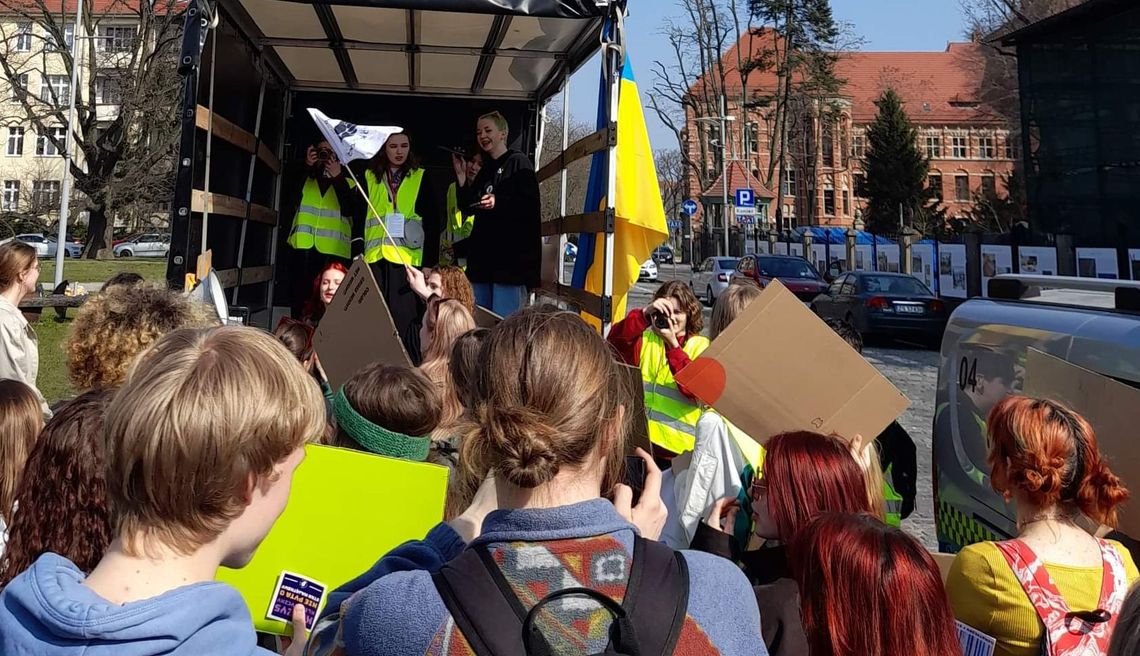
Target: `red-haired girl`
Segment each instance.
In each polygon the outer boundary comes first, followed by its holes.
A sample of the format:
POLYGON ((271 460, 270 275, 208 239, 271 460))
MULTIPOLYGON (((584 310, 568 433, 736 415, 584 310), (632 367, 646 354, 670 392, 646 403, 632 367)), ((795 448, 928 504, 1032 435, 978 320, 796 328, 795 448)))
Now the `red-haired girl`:
MULTIPOLYGON (((807 654, 807 645, 799 617, 800 606, 798 589, 789 566, 789 545, 810 522, 823 513, 870 513, 872 509, 866 490, 863 473, 848 444, 840 438, 809 432, 793 432, 774 436, 767 443, 760 476, 751 483, 751 508, 756 536, 779 546, 770 546, 741 554, 740 559, 754 587, 760 609, 764 641, 773 656, 807 654)), ((691 548, 732 558, 731 531, 740 508, 730 496, 714 504, 707 522, 697 529, 691 548)))
POLYGON ((960 656, 962 652, 938 568, 926 550, 912 538, 869 515, 827 513, 818 517, 799 533, 792 558, 794 576, 802 592, 801 616, 811 656, 867 656, 871 655, 960 656))
POLYGON ((1104 653, 1129 585, 1139 577, 1133 559, 1119 543, 1098 539, 1079 526, 1082 515, 1101 525, 1116 527, 1116 508, 1128 498, 1128 492, 1100 455, 1093 429, 1080 415, 1053 401, 1013 396, 1000 402, 992 409, 987 422, 992 487, 1015 504, 1019 529, 1018 538, 1004 542, 984 542, 967 547, 955 559, 946 586, 957 619, 997 639, 996 656, 1023 656, 1104 653))
POLYGON ((309 299, 305 302, 302 312, 302 319, 314 325, 318 324, 335 295, 348 272, 347 268, 341 262, 332 262, 314 279, 312 293, 309 299))

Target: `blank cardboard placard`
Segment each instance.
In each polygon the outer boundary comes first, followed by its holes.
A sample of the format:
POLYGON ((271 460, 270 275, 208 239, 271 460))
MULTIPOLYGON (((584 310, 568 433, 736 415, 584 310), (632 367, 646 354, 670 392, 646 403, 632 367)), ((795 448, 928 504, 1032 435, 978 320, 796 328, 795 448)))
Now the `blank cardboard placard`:
POLYGON ((295 472, 288 506, 247 566, 239 570, 220 568, 216 578, 237 588, 248 605, 256 630, 281 635, 288 633, 286 623, 265 618, 277 583, 283 570, 327 584, 329 592, 367 571, 388 551, 408 540, 421 539, 442 519, 448 474, 445 467, 384 457, 364 452, 314 445, 306 446, 306 458, 295 472))
POLYGON ((474 319, 477 327, 481 328, 492 329, 502 322, 503 318, 490 310, 481 306, 476 306, 475 316, 474 319))
POLYGON ((627 438, 627 450, 631 455, 636 448, 641 448, 648 453, 652 453, 652 446, 649 438, 647 413, 644 402, 644 388, 641 370, 623 363, 619 363, 622 379, 626 386, 631 405, 625 409, 629 416, 630 428, 627 438))
MULTIPOLYGON (((1024 391, 1026 396, 1057 401, 1067 406, 1084 417, 1094 429, 1099 449, 1107 457, 1110 468, 1133 490, 1140 484, 1140 449, 1136 448, 1135 430, 1136 418, 1135 409, 1140 407, 1140 390, 1030 347, 1026 357, 1024 391)), ((1119 530, 1134 538, 1140 537, 1140 506, 1134 500, 1126 503, 1119 509, 1119 530)))
POLYGON ((943 583, 947 581, 951 567, 956 557, 956 554, 949 554, 933 552, 929 552, 932 558, 938 567, 943 583))
POLYGON ((860 434, 864 439, 873 439, 905 410, 910 402, 899 390, 780 283, 774 280, 705 352, 676 376, 678 382, 762 445, 775 434, 800 430, 839 435, 849 440, 860 434))
POLYGON ((344 384, 361 368, 375 362, 396 365, 412 366, 389 311, 369 266, 359 256, 354 262, 321 320, 314 339, 315 348, 334 391, 344 384))

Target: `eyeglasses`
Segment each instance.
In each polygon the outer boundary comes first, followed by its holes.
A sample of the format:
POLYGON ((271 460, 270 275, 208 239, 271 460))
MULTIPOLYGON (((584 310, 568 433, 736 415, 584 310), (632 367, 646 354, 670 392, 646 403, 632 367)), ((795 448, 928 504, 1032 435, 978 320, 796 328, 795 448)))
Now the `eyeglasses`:
POLYGON ((760 479, 754 479, 750 486, 750 495, 753 500, 756 500, 762 497, 766 497, 768 493, 768 484, 766 480, 760 479))

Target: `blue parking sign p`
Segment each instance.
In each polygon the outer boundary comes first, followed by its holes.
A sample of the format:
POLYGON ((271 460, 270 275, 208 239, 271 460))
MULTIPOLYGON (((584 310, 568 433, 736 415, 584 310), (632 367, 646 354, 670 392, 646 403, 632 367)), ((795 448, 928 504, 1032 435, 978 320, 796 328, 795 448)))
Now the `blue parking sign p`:
POLYGON ((750 189, 737 189, 735 192, 735 207, 755 207, 755 197, 754 192, 750 189))

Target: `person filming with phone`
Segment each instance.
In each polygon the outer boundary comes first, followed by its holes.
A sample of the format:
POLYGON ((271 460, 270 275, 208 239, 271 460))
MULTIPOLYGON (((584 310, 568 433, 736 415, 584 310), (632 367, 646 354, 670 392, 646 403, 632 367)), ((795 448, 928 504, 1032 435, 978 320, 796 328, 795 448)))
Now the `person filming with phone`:
POLYGON ((700 302, 685 282, 671 281, 660 286, 649 306, 631 311, 627 317, 612 327, 608 340, 624 362, 641 370, 650 437, 656 456, 663 461, 692 450, 695 444, 696 426, 701 413, 698 401, 676 382, 674 376, 707 348, 711 342, 701 335, 703 320, 700 302))
POLYGON ((348 263, 351 258, 351 245, 353 226, 351 209, 354 202, 341 163, 327 141, 319 140, 306 147, 302 181, 294 221, 287 243, 296 251, 298 258, 294 267, 294 314, 298 315, 307 298, 310 283, 332 262, 348 263))

